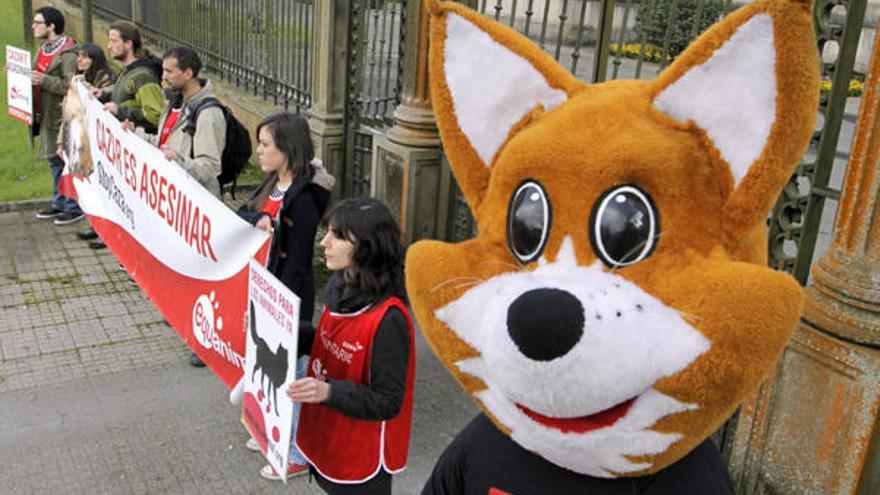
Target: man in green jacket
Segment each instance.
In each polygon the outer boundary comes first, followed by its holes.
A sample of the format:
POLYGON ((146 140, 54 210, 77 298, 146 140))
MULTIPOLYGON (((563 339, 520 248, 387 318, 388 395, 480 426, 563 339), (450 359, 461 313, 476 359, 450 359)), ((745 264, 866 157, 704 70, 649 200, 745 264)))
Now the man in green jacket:
POLYGON ((35 122, 32 131, 40 136, 39 159, 47 160, 53 177, 54 191, 51 207, 37 213, 37 218, 48 219, 55 218, 55 224, 62 225, 75 222, 83 218, 82 212, 76 202, 71 198, 60 195, 58 189, 64 163, 56 153, 56 143, 62 120, 62 103, 70 80, 76 73, 77 41, 64 35, 65 21, 63 14, 53 7, 42 7, 35 11, 31 26, 35 37, 42 41, 31 74, 33 94, 35 122))
POLYGON ((112 89, 101 94, 99 99, 105 103, 104 108, 122 121, 129 120, 137 127, 141 127, 154 134, 164 102, 160 81, 162 72, 161 61, 147 53, 143 45, 141 34, 135 25, 128 21, 116 21, 111 24, 108 31, 108 53, 123 66, 112 89))
MULTIPOLYGON (((128 21, 121 20, 111 23, 108 32, 107 50, 110 56, 124 65, 112 88, 103 90, 95 89, 92 94, 98 97, 104 104, 104 109, 111 113, 123 123, 127 121, 152 133, 156 132, 158 120, 164 105, 163 93, 160 84, 162 72, 161 61, 147 52, 143 45, 142 37, 136 25, 128 21)), ((106 247, 102 240, 98 239, 88 242, 91 249, 102 249, 106 247)))

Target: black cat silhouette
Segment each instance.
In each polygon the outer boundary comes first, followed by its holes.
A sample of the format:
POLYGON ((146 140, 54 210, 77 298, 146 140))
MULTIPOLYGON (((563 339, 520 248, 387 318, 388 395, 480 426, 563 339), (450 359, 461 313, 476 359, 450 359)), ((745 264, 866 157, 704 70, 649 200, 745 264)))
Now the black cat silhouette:
POLYGON ((264 379, 268 379, 265 394, 270 405, 274 404, 276 417, 278 415, 277 404, 277 390, 285 381, 288 370, 288 350, 279 343, 277 350, 273 352, 265 341, 256 333, 256 320, 254 304, 250 302, 250 328, 252 339, 256 347, 256 357, 251 379, 252 383, 257 370, 261 370, 261 390, 264 390, 264 379))

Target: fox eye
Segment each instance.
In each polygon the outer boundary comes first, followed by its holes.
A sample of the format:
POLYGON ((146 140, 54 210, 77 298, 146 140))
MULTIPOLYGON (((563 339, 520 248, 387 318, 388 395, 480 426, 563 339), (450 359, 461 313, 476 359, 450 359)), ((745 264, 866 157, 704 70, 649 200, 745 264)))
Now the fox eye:
POLYGON ((541 254, 547 241, 551 220, 551 214, 550 203, 544 190, 538 182, 532 181, 526 181, 519 186, 511 198, 508 212, 507 229, 509 247, 514 256, 522 263, 528 263, 538 258, 541 254))
POLYGON ((650 255, 655 248, 660 230, 658 210, 649 195, 634 185, 622 185, 610 189, 603 193, 594 206, 591 214, 589 226, 592 247, 602 261, 610 268, 616 268, 631 265, 641 261, 650 255))

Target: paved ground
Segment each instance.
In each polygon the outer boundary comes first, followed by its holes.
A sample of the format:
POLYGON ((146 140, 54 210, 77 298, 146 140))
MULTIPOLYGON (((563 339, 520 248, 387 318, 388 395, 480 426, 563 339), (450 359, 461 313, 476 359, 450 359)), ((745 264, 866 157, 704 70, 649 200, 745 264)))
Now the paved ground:
MULTIPOLYGON (((315 485, 300 477, 285 486, 258 478, 262 457, 244 449, 246 434, 238 419, 241 411, 228 402, 225 386, 209 371, 188 366, 188 351, 141 292, 130 283, 108 251, 94 252, 73 235, 82 225, 60 227, 33 218, 33 211, 0 213, 0 456, 0 492, 5 494, 200 493, 321 493, 315 485)), ((395 479, 395 494, 417 494, 441 450, 476 411, 470 400, 462 393, 419 336, 417 351, 416 405, 409 468, 395 479)))

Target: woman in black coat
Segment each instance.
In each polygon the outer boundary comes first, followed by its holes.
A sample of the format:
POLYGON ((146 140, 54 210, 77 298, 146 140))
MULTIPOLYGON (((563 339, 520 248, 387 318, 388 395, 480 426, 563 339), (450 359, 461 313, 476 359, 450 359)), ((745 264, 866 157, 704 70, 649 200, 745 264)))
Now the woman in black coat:
POLYGON ((300 320, 311 321, 313 315, 315 294, 312 258, 317 227, 329 201, 334 179, 315 158, 308 123, 304 118, 288 113, 280 113, 267 118, 257 126, 258 143, 256 149, 261 169, 269 174, 249 201, 238 210, 239 216, 272 235, 267 268, 301 299, 300 320))
MULTIPOLYGON (((315 290, 312 258, 317 227, 328 204, 334 179, 314 156, 308 123, 304 118, 288 113, 281 113, 269 117, 257 126, 258 143, 256 149, 261 169, 269 174, 250 200, 237 211, 240 216, 272 236, 267 269, 301 299, 299 319, 310 325, 314 309, 315 290)), ((287 477, 305 474, 308 470, 305 459, 297 449, 292 446, 288 459, 287 477)), ((280 476, 268 464, 260 472, 262 477, 273 480, 280 480, 280 476)), ((297 377, 304 376, 307 359, 302 358, 297 361, 297 377)), ((292 434, 295 434, 299 408, 295 405, 292 434)), ((259 451, 260 447, 252 438, 247 445, 249 449, 259 451)))

